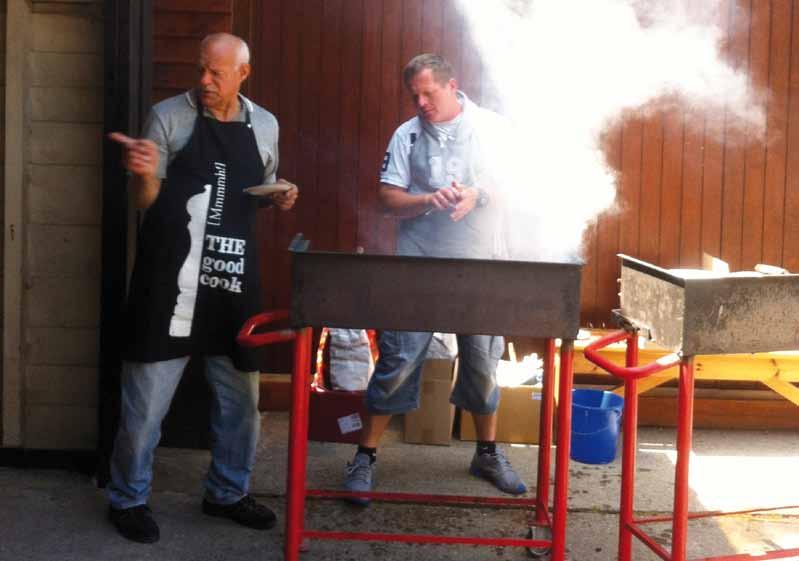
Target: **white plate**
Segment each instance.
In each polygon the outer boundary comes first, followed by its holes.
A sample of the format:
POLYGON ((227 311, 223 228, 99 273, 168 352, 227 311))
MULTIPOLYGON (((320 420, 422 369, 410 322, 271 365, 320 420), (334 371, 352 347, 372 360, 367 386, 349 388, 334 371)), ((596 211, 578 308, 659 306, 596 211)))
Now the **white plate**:
POLYGON ((272 184, 266 184, 245 188, 244 191, 252 195, 259 196, 267 196, 276 193, 285 192, 291 189, 292 185, 288 183, 276 183, 272 184))

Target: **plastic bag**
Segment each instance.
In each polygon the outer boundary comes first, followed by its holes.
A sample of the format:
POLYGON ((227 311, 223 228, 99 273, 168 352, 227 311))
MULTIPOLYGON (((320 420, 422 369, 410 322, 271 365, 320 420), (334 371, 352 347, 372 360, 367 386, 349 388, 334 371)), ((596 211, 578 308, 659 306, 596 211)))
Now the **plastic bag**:
POLYGON ((356 391, 365 390, 371 375, 374 370, 374 363, 369 338, 365 329, 350 329, 330 328, 328 333, 329 357, 329 372, 331 389, 335 390, 356 391))

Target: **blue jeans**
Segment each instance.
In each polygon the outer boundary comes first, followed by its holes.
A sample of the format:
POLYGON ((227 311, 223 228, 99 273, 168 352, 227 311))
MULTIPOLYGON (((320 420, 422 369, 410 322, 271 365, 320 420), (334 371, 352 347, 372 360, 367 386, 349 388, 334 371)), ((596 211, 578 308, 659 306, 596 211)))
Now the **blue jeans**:
MULTIPOLYGON (((153 455, 161 436, 161 426, 189 358, 189 356, 155 363, 124 363, 121 381, 121 402, 120 423, 111 459, 111 479, 107 493, 113 508, 128 508, 147 503, 151 490, 153 455)), ((212 439, 212 460, 205 482, 205 499, 220 504, 230 504, 238 501, 247 494, 260 428, 260 416, 257 408, 259 379, 258 372, 242 372, 235 369, 230 359, 225 356, 206 356, 206 376, 212 391, 211 429, 212 439)))
MULTIPOLYGON (((366 402, 368 411, 373 414, 384 415, 404 413, 419 407, 420 382, 422 365, 432 338, 432 332, 382 331, 379 342, 380 355, 366 392, 366 402)), ((450 399, 451 403, 474 414, 483 415, 494 413, 499 405, 499 391, 496 380, 496 368, 504 350, 504 339, 498 336, 478 335, 458 335, 459 366, 455 384, 450 399)))

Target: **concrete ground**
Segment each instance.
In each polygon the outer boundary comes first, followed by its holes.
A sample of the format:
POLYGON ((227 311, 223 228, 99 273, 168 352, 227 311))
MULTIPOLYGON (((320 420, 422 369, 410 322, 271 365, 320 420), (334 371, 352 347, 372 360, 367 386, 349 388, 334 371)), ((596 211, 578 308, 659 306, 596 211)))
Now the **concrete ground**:
MULTIPOLYGON (((69 472, 0 468, 0 561, 141 561, 282 560, 283 527, 265 532, 245 529, 225 520, 206 517, 200 512, 201 484, 209 453, 202 451, 158 449, 151 506, 161 527, 162 541, 153 545, 135 544, 122 539, 105 519, 106 499, 90 478, 69 472)), ((692 510, 733 510, 766 506, 799 505, 799 434, 786 432, 696 430, 691 474, 692 510)), ((506 509, 377 504, 363 510, 340 502, 312 500, 307 506, 306 528, 519 537, 526 534, 526 513, 519 509, 506 509)), ((454 441, 451 447, 409 445, 402 442, 399 426, 392 426, 379 455, 378 491, 493 495, 491 486, 468 475, 467 469, 474 443, 454 441)), ((606 466, 572 463, 568 528, 568 547, 572 561, 609 561, 616 558, 620 460, 606 466)), ((689 526, 689 559, 736 553, 757 554, 781 548, 799 548, 799 509, 788 511, 697 520, 689 526)), ((517 548, 313 541, 302 559, 328 561, 412 559, 473 561, 528 558, 526 550, 517 548)), ((673 429, 641 429, 637 507, 639 513, 668 514, 671 508, 675 437, 673 429)), ((264 431, 252 484, 253 494, 276 511, 282 527, 285 501, 287 414, 264 414, 264 431)), ((354 452, 351 445, 310 443, 308 487, 333 489, 340 484, 345 463, 354 452)), ((536 446, 505 447, 514 465, 528 483, 535 483, 536 446)), ((664 546, 670 543, 670 526, 653 524, 651 532, 664 546)), ((633 559, 642 561, 658 559, 650 550, 636 543, 633 559)))

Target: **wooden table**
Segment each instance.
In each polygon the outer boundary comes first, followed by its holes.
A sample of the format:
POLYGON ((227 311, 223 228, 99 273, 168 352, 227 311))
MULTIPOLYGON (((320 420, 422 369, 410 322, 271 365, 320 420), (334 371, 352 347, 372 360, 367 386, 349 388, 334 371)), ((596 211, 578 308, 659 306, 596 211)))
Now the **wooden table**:
MULTIPOLYGON (((695 379, 699 380, 759 382, 799 407, 799 389, 794 384, 799 382, 799 350, 767 353, 723 355, 705 355, 695 357, 695 379)), ((575 340, 574 373, 611 376, 584 358, 582 350, 591 342, 608 333, 608 330, 591 330, 591 338, 575 340)), ((679 373, 678 367, 674 367, 638 382, 638 393, 641 394, 672 380, 676 380, 679 373)), ((647 364, 669 354, 669 351, 640 339, 639 364, 647 364)), ((625 344, 615 344, 603 350, 600 354, 617 364, 623 365, 625 357, 625 344)), ((623 387, 619 387, 613 392, 623 396, 623 387)))

